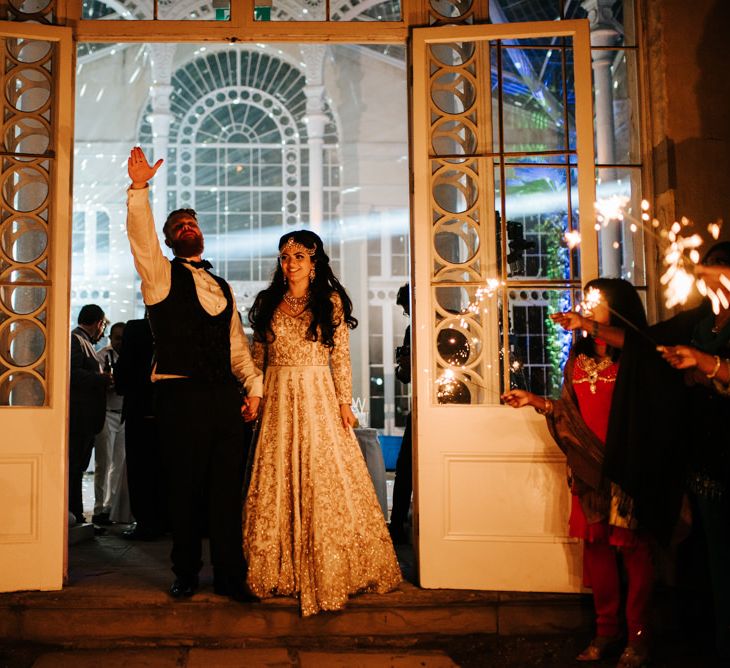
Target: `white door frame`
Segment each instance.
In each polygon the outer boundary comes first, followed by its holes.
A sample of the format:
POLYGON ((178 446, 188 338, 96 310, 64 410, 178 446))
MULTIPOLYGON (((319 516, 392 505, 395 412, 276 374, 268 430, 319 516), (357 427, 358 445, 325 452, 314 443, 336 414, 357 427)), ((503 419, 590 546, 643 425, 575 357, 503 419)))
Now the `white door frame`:
POLYGON ((581 587, 580 544, 567 535, 569 499, 563 456, 549 436, 544 419, 530 410, 516 411, 499 404, 500 387, 509 386, 509 363, 499 373, 499 349, 508 350, 508 326, 499 331, 498 321, 508 322, 509 290, 519 286, 571 290, 597 274, 598 258, 593 209, 594 177, 590 40, 588 21, 461 26, 415 29, 412 36, 413 87, 412 96, 412 167, 414 178, 412 241, 414 392, 414 470, 417 543, 420 583, 425 587, 536 591, 576 591, 581 587), (496 246, 495 163, 505 155, 493 138, 490 84, 490 42, 546 37, 570 37, 574 54, 577 191, 581 204, 581 275, 571 281, 509 280, 506 267, 506 232, 496 246), (474 246, 474 256, 450 267, 436 251, 436 229, 449 216, 468 221, 480 242, 474 246), (462 327, 472 340, 470 358, 451 367, 437 359, 437 328, 462 327), (485 300, 489 313, 453 312, 439 297, 445 289, 472 295, 492 277, 498 280, 491 299, 485 300), (445 371, 463 379, 471 394, 470 404, 444 404, 437 401, 438 379, 445 371), (454 155, 439 155, 433 141, 438 124, 444 120, 457 123, 454 155), (436 193, 443 172, 449 172, 455 198, 465 201, 458 214, 446 213, 436 193), (453 110, 439 108, 436 98, 451 83, 454 100, 453 110), (440 45, 453 45, 452 61, 439 60, 440 45), (465 135, 473 135, 466 149, 457 145, 465 135))
MULTIPOLYGON (((68 326, 70 280, 71 154, 73 143, 73 44, 71 28, 1 21, 0 34, 6 40, 32 40, 49 43, 52 56, 26 62, 23 58, 6 74, 3 89, 13 81, 17 91, 47 85, 50 99, 38 110, 32 104, 29 111, 14 109, 6 98, 3 105, 13 113, 4 128, 23 147, 21 130, 9 130, 12 119, 33 118, 35 123, 47 123, 48 147, 44 154, 16 157, 11 152, 4 157, 5 170, 2 176, 3 242, 16 238, 4 248, 3 260, 11 265, 0 274, 0 288, 6 296, 24 289, 45 295, 29 313, 13 299, 2 299, 0 333, 6 370, 0 374, 0 385, 9 396, 20 378, 42 389, 38 406, 14 405, 1 406, 0 471, 0 591, 31 589, 49 590, 61 588, 66 571, 67 512, 67 432, 70 340, 68 326), (48 189, 44 201, 27 214, 43 229, 47 239, 45 250, 33 260, 17 255, 15 242, 26 232, 23 213, 16 213, 23 181, 48 189), (23 336, 29 332, 42 341, 37 359, 12 362, 14 346, 27 350, 23 336), (12 176, 13 169, 31 167, 33 171, 12 176)), ((34 48, 26 43, 24 49, 34 48)))

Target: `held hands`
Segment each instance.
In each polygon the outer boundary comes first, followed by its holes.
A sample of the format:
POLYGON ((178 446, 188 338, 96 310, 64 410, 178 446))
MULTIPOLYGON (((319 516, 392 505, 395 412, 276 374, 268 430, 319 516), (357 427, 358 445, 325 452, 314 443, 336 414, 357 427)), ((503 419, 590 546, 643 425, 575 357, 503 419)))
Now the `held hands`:
POLYGON ((349 427, 354 428, 357 424, 357 419, 354 414, 349 404, 340 404, 340 411, 343 425, 346 429, 349 427))
POLYGON ((246 396, 243 401, 241 413, 245 421, 248 422, 255 420, 258 415, 261 401, 261 397, 250 396, 246 396))
POLYGON ((150 166, 146 157, 140 147, 135 147, 131 150, 128 162, 128 173, 131 180, 133 189, 140 189, 146 187, 148 181, 152 179, 161 165, 163 164, 164 160, 160 159, 152 166, 150 166))

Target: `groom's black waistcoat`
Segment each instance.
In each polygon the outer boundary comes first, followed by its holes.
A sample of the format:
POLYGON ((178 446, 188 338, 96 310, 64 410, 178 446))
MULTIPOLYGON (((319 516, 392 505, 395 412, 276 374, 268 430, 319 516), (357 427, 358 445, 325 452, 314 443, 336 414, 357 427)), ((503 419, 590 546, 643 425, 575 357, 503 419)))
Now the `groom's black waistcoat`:
POLYGON ((199 302, 193 274, 181 263, 173 259, 171 263, 171 284, 169 293, 164 300, 147 308, 155 342, 156 373, 185 376, 193 379, 214 382, 235 382, 230 363, 230 324, 233 313, 233 302, 230 288, 226 281, 211 274, 219 285, 226 299, 226 306, 220 314, 213 316, 206 312, 199 302))

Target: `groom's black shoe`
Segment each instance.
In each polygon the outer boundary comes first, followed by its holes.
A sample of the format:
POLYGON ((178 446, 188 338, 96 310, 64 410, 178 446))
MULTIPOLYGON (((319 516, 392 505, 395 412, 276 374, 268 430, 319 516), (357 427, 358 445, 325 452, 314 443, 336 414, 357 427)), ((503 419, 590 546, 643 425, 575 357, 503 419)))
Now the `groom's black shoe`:
POLYGON ((255 602, 259 600, 255 595, 251 593, 243 579, 238 577, 224 576, 214 575, 214 592, 219 595, 227 596, 236 601, 245 603, 250 602, 255 602))
POLYGON ((190 577, 177 577, 171 586, 169 592, 172 597, 176 599, 188 598, 193 596, 198 586, 198 578, 196 577, 188 578, 190 577))

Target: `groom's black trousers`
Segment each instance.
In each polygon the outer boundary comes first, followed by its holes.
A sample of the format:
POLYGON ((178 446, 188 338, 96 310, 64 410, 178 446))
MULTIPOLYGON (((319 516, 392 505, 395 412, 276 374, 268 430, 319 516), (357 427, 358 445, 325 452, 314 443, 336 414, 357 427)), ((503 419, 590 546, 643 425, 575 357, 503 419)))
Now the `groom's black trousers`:
POLYGON ((245 578, 245 565, 242 549, 242 492, 244 469, 252 432, 240 414, 242 398, 235 384, 208 383, 187 379, 170 379, 155 382, 155 407, 167 480, 170 523, 173 537, 172 570, 178 577, 189 578, 196 576, 202 565, 201 539, 206 523, 209 531, 211 560, 217 576, 245 578))

